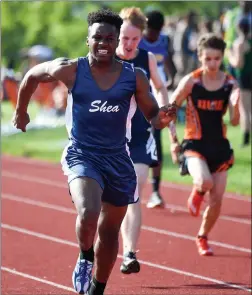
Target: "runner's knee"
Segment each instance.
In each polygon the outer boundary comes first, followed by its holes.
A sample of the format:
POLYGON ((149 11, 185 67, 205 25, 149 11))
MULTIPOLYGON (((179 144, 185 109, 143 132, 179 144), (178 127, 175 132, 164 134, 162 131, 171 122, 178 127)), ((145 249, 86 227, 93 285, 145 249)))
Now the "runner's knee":
POLYGON ((209 206, 212 207, 221 208, 223 197, 223 193, 218 193, 218 191, 213 190, 215 191, 210 192, 209 202, 209 206))
POLYGON ((103 203, 102 208, 99 219, 98 226, 98 235, 100 240, 109 242, 110 241, 117 241, 119 237, 119 235, 121 224, 125 215, 127 211, 127 206, 121 207, 116 207, 107 203, 103 203))
POLYGON ((140 197, 142 192, 142 191, 147 180, 148 176, 149 167, 147 165, 143 164, 134 164, 135 171, 137 176, 137 181, 138 193, 140 197))
POLYGON ((193 182, 196 187, 199 191, 205 192, 211 190, 213 186, 213 178, 209 169, 208 165, 205 160, 202 159, 198 157, 188 157, 187 160, 187 164, 188 170, 193 179, 193 182))
POLYGON ((210 197, 209 204, 210 207, 212 208, 216 208, 217 211, 217 209, 219 210, 221 209, 222 203, 222 198, 214 197, 210 197))
POLYGON ((96 180, 86 177, 75 178, 69 185, 71 195, 78 214, 80 216, 81 220, 87 218, 87 216, 95 216, 99 215, 101 208, 101 202, 102 190, 100 186, 96 180))
POLYGON ((99 216, 99 212, 95 211, 85 208, 79 208, 78 213, 79 219, 81 224, 82 223, 88 224, 92 225, 95 224, 96 226, 99 216))
POLYGON ((198 178, 194 180, 194 183, 196 187, 199 191, 205 192, 211 190, 213 186, 213 182, 212 178, 210 178, 201 176, 199 177, 198 178))

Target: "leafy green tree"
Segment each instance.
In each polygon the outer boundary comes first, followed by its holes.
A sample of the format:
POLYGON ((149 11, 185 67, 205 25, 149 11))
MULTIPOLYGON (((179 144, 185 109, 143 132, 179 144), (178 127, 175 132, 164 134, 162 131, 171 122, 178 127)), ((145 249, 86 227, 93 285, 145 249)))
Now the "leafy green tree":
MULTIPOLYGON (((88 49, 86 45, 87 27, 87 16, 89 12, 94 11, 102 7, 107 7, 118 12, 125 6, 138 6, 144 11, 151 9, 159 9, 166 15, 181 15, 185 14, 192 9, 196 11, 201 15, 205 14, 213 17, 217 17, 221 6, 220 2, 204 1, 199 2, 175 1, 141 1, 137 2, 131 1, 124 2, 120 1, 77 1, 73 2, 67 1, 34 1, 30 2, 8 1, 3 1, 1 5, 2 41, 2 57, 4 61, 13 59, 20 63, 20 58, 19 53, 21 49, 37 44, 49 45, 55 52, 56 56, 76 57, 82 55, 86 55, 88 49)), ((228 1, 224 5, 230 5, 228 1)), ((237 3, 231 2, 233 6, 237 3)))

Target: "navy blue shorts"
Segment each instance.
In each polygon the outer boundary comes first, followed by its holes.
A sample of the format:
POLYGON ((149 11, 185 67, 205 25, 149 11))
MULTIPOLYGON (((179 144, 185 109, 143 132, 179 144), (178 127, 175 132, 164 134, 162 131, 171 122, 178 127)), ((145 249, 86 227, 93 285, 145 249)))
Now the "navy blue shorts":
POLYGON ((102 201, 109 203, 115 206, 125 206, 138 201, 136 175, 133 164, 126 150, 122 152, 114 154, 109 153, 103 154, 94 153, 92 152, 77 148, 69 144, 64 150, 61 161, 64 174, 68 176, 68 183, 69 183, 76 178, 81 177, 88 177, 96 180, 103 190, 102 201))
POLYGON ((143 140, 139 139, 139 142, 135 140, 133 144, 130 143, 130 141, 128 145, 129 147, 130 156, 134 164, 145 164, 150 167, 155 167, 158 163, 157 150, 156 146, 156 142, 153 135, 152 136, 152 132, 147 140, 143 140))

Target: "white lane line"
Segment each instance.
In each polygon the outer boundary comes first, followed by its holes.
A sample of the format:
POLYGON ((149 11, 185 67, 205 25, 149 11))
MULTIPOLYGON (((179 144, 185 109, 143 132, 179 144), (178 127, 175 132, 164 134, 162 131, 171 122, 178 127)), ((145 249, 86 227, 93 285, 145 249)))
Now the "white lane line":
MULTIPOLYGON (((183 271, 179 269, 175 268, 173 268, 150 262, 149 261, 139 260, 139 262, 143 264, 151 267, 168 271, 176 273, 182 275, 199 279, 226 286, 233 288, 251 292, 251 289, 245 287, 240 285, 232 284, 219 280, 209 277, 196 274, 189 272, 183 271)), ((18 232, 24 234, 51 241, 71 246, 76 247, 78 248, 78 244, 64 239, 60 239, 55 237, 35 232, 22 228, 17 227, 2 223, 2 228, 18 232)), ((118 258, 123 258, 123 256, 118 254, 118 258)))
POLYGON ((32 176, 21 174, 20 176, 20 174, 4 171, 2 171, 2 177, 7 177, 16 179, 31 182, 35 182, 41 184, 53 186, 61 188, 68 188, 68 187, 67 183, 65 183, 58 181, 54 181, 47 179, 39 177, 32 176))
POLYGON ((161 269, 172 272, 182 275, 192 277, 203 280, 218 284, 219 285, 224 285, 230 288, 232 288, 239 289, 244 291, 251 292, 252 290, 252 289, 245 287, 240 285, 232 284, 209 277, 203 276, 189 272, 183 271, 178 269, 165 266, 140 260, 139 261, 139 262, 148 266, 156 268, 161 269))
MULTIPOLYGON (((143 225, 142 228, 142 229, 153 232, 165 235, 183 239, 188 240, 195 242, 195 237, 190 235, 182 234, 175 232, 165 230, 143 225)), ((213 245, 220 247, 229 249, 234 250, 240 251, 242 252, 251 253, 251 249, 236 246, 220 242, 216 241, 210 241, 210 244, 213 245)))
MULTIPOLYGON (((61 169, 61 168, 60 164, 52 163, 44 161, 37 159, 27 158, 8 156, 10 155, 5 155, 2 157, 5 160, 12 162, 18 163, 22 163, 30 165, 34 165, 46 167, 51 168, 57 168, 61 169)), ((183 191, 189 192, 192 190, 191 189, 188 185, 182 184, 171 183, 167 181, 162 180, 162 186, 169 188, 177 189, 183 191)), ((227 192, 225 195, 226 198, 228 198, 240 201, 246 201, 251 202, 251 197, 249 196, 240 195, 235 193, 231 193, 227 192)))
MULTIPOLYGON (((31 182, 35 182, 41 184, 53 186, 60 188, 68 188, 68 185, 65 183, 57 181, 53 181, 43 178, 39 177, 35 177, 27 175, 21 175, 14 173, 10 172, 2 171, 2 175, 3 177, 7 177, 26 181, 31 182)), ((251 225, 251 220, 240 218, 230 217, 232 216, 221 215, 219 218, 223 220, 234 222, 251 225)), ((184 212, 188 212, 187 208, 182 206, 170 204, 166 204, 164 209, 170 209, 184 212)), ((142 204, 146 204, 146 201, 142 201, 141 200, 142 204)), ((203 215, 203 211, 201 211, 200 215, 203 215)))
MULTIPOLYGON (((50 168, 54 167, 56 168, 60 168, 60 164, 59 163, 55 163, 47 161, 37 159, 25 157, 21 157, 8 155, 3 155, 2 158, 3 160, 16 163, 22 163, 30 165, 35 165, 42 166, 50 168)), ((63 149, 62 150, 63 152, 63 149)))
MULTIPOLYGON (((218 218, 225 220, 233 222, 241 223, 251 225, 251 220, 243 218, 239 218, 223 215, 222 215, 218 218)), ((176 210, 179 211, 188 213, 188 209, 185 207, 178 205, 169 204, 165 204, 165 209, 169 209, 174 213, 176 210)), ((147 204, 147 201, 145 200, 140 203, 144 204, 147 204)), ((204 212, 202 209, 200 212, 201 217, 202 216, 204 212)))
MULTIPOLYGON (((2 194, 2 198, 5 199, 9 200, 23 203, 40 207, 48 209, 50 209, 62 212, 76 215, 76 211, 73 209, 68 208, 61 206, 56 205, 38 201, 22 197, 6 194, 2 194)), ((193 236, 183 234, 153 227, 144 225, 142 225, 142 229, 148 231, 157 233, 178 238, 180 238, 188 240, 195 241, 195 237, 193 236)), ((211 241, 211 244, 220 247, 228 249, 235 250, 247 253, 251 253, 251 249, 240 247, 233 245, 216 241, 211 241)))
POLYGON ((54 287, 71 292, 76 293, 76 291, 75 290, 71 288, 60 284, 54 283, 54 282, 43 279, 21 272, 15 270, 7 267, 1 266, 1 270, 11 273, 15 275, 16 275, 33 280, 42 283, 53 286, 54 287))
MULTIPOLYGON (((190 192, 191 192, 191 187, 184 184, 181 184, 171 183, 167 181, 162 181, 162 186, 167 187, 165 188, 170 188, 183 191, 190 192)), ((232 199, 240 201, 244 201, 251 202, 251 196, 246 196, 233 193, 226 192, 224 196, 226 198, 232 199)))
POLYGON ((36 201, 32 199, 12 195, 8 194, 2 194, 2 199, 6 199, 9 200, 23 203, 36 206, 50 209, 58 211, 63 212, 74 214, 76 214, 76 210, 69 208, 57 205, 46 203, 47 202, 36 201))

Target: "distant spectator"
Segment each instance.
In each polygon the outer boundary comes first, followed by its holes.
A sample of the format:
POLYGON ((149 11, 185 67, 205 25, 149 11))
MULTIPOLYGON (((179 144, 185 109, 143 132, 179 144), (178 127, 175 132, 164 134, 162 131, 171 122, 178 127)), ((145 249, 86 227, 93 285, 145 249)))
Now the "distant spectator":
POLYGON ((197 67, 197 56, 196 52, 198 35, 197 16, 194 12, 190 12, 183 20, 181 20, 177 28, 177 31, 174 38, 174 44, 176 44, 176 49, 179 53, 181 58, 181 75, 183 76, 192 71, 197 67))
MULTIPOLYGON (((147 21, 147 27, 143 34, 143 37, 139 44, 139 48, 145 50, 154 54, 156 58, 157 62, 158 71, 159 75, 164 83, 168 89, 172 89, 174 84, 174 79, 176 72, 176 68, 173 61, 173 48, 170 39, 167 35, 163 34, 162 31, 165 22, 163 13, 157 10, 153 10, 146 13, 147 21)), ((147 208, 152 208, 160 206, 164 206, 164 201, 160 194, 161 170, 162 170, 163 156, 161 136, 161 130, 155 129, 154 133, 154 137, 156 142, 157 147, 158 165, 155 167, 153 167, 153 175, 152 179, 153 187, 153 191, 147 204, 147 208)), ((155 96, 157 94, 154 92, 155 96)))
MULTIPOLYGON (((64 114, 65 109, 66 105, 67 94, 67 90, 63 83, 57 81, 57 82, 48 83, 46 84, 40 83, 33 96, 33 99, 40 104, 43 114, 51 114, 51 110, 55 110, 55 113, 52 112, 53 115, 59 115, 64 114)), ((54 53, 52 49, 47 46, 43 45, 35 45, 30 48, 21 50, 21 55, 24 60, 23 69, 23 75, 25 75, 27 71, 36 65, 44 62, 52 60, 54 57, 54 53)))
POLYGON ((200 34, 211 33, 213 32, 213 24, 212 20, 208 19, 203 20, 200 24, 200 34))
MULTIPOLYGON (((239 5, 232 9, 228 10, 225 14, 223 18, 222 30, 223 30, 224 37, 224 41, 225 41, 227 45, 227 49, 230 49, 232 46, 234 41, 237 37, 237 30, 238 24, 240 19, 245 18, 248 22, 251 29, 252 23, 252 1, 238 1, 239 5)), ((228 71, 234 76, 235 76, 235 72, 233 68, 229 63, 227 55, 224 58, 224 63, 227 71, 228 71)))
POLYGON ((251 125, 251 120, 252 112, 251 108, 252 106, 251 102, 252 98, 251 96, 252 86, 252 43, 251 28, 249 22, 247 18, 244 18, 239 21, 238 28, 238 36, 235 40, 232 48, 227 53, 228 58, 229 62, 234 69, 237 78, 240 85, 241 92, 240 111, 241 118, 240 119, 241 126, 243 133, 243 140, 242 145, 244 146, 248 145, 250 141, 251 125))

